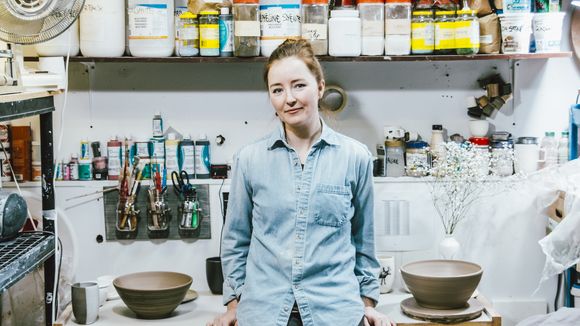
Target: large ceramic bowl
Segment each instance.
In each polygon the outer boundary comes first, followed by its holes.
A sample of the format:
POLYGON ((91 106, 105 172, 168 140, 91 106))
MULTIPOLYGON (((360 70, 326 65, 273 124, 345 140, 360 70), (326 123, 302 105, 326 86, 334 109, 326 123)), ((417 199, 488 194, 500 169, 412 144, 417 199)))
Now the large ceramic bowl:
POLYGON ((158 319, 168 317, 180 303, 183 299, 192 282, 192 278, 184 274, 172 272, 141 272, 117 277, 113 282, 113 284, 124 303, 136 314, 138 318, 147 319, 158 319))
POLYGON ((426 261, 419 261, 407 264, 401 267, 401 273, 405 282, 418 304, 424 307, 434 309, 455 309, 465 307, 467 302, 479 284, 483 271, 479 265, 469 262, 453 260, 428 260, 426 261))

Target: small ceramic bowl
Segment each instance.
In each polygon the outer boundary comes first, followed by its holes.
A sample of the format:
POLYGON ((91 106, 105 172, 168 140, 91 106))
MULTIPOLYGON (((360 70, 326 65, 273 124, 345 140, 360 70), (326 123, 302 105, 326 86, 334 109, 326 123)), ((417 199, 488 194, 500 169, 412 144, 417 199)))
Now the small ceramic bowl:
POLYGON ((192 282, 192 278, 188 275, 174 272, 141 272, 118 277, 112 282, 124 303, 136 314, 138 318, 147 319, 157 319, 169 317, 183 299, 192 282))
POLYGON ((483 271, 479 265, 470 262, 453 260, 428 260, 426 261, 419 261, 407 264, 401 268, 401 273, 404 280, 410 291, 419 305, 431 309, 441 309, 445 310, 465 307, 467 302, 474 292, 480 282, 483 271))
POLYGON ((488 133, 489 129, 489 122, 486 120, 470 120, 469 123, 469 128, 470 132, 473 137, 486 137, 488 133))

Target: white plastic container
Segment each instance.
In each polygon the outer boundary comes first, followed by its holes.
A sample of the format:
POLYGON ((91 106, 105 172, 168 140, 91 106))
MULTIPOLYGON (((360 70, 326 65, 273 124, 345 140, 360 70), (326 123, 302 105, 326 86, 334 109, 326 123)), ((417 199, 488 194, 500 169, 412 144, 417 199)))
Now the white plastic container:
POLYGON ((359 0, 358 8, 361 18, 362 36, 361 55, 381 55, 384 53, 385 29, 384 4, 382 0, 359 0))
POLYGON ((329 54, 332 56, 359 56, 362 51, 362 39, 361 22, 358 10, 346 9, 341 10, 331 10, 331 17, 329 20, 329 54))
POLYGON ((80 15, 80 50, 84 56, 93 57, 115 57, 123 55, 125 48, 125 5, 123 1, 115 0, 86 0, 82 11, 80 15))
POLYGON ((408 0, 388 0, 385 4, 385 55, 409 55, 411 50, 411 2, 408 0))
POLYGON ((78 56, 80 48, 79 33, 79 25, 77 19, 65 32, 53 39, 46 42, 40 43, 35 45, 35 49, 39 57, 40 56, 67 56, 67 53, 69 53, 69 43, 70 45, 70 56, 78 56))
POLYGON ((565 12, 555 12, 553 13, 535 13, 533 19, 533 32, 535 40, 537 53, 554 52, 560 52, 560 48, 562 35, 562 29, 565 12))
POLYGON ((571 290, 571 295, 574 296, 574 307, 578 308, 579 306, 580 308, 580 284, 574 284, 571 290))
POLYGON ((533 15, 528 13, 521 13, 519 14, 507 14, 499 15, 501 28, 502 46, 502 53, 529 53, 532 19, 533 15))
POLYGON ((173 0, 129 0, 128 10, 129 22, 129 48, 132 56, 139 57, 167 57, 173 54, 175 44, 174 19, 174 4, 173 0))
POLYGON ((260 25, 261 33, 260 44, 262 56, 270 56, 273 51, 288 38, 301 38, 301 32, 300 16, 301 8, 301 0, 261 0, 259 8, 260 12, 260 25))

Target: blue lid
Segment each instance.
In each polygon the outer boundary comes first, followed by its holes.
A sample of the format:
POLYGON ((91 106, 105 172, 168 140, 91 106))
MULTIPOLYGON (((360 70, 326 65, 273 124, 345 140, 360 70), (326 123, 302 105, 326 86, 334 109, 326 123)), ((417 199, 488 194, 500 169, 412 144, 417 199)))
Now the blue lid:
POLYGON ((492 142, 492 148, 513 148, 513 142, 512 140, 508 140, 506 141, 496 141, 492 142))
POLYGON ((574 284, 573 283, 573 288, 575 288, 580 289, 580 284, 576 284, 578 283, 574 284))
POLYGON ((425 148, 429 146, 429 144, 423 141, 410 141, 406 143, 406 147, 409 148, 417 149, 421 149, 425 148))

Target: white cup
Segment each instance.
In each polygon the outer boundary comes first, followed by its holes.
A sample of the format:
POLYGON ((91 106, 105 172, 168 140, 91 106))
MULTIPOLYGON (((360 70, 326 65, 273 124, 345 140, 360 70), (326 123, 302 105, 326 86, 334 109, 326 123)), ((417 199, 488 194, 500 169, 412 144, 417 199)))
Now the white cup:
POLYGON ((515 160, 515 167, 517 172, 531 173, 538 170, 539 165, 540 153, 540 149, 538 144, 514 144, 515 160))
POLYGON ((99 307, 99 288, 97 282, 85 282, 81 283, 76 283, 72 285, 72 303, 73 313, 77 323, 80 324, 92 324, 97 320, 99 307))
POLYGON ((469 128, 470 132, 473 137, 486 137, 489 130, 489 122, 486 120, 470 120, 469 123, 469 128))
POLYGON ((383 294, 390 292, 392 289, 395 277, 395 261, 393 256, 379 255, 377 258, 379 262, 380 266, 380 270, 378 276, 380 287, 380 293, 383 294))

